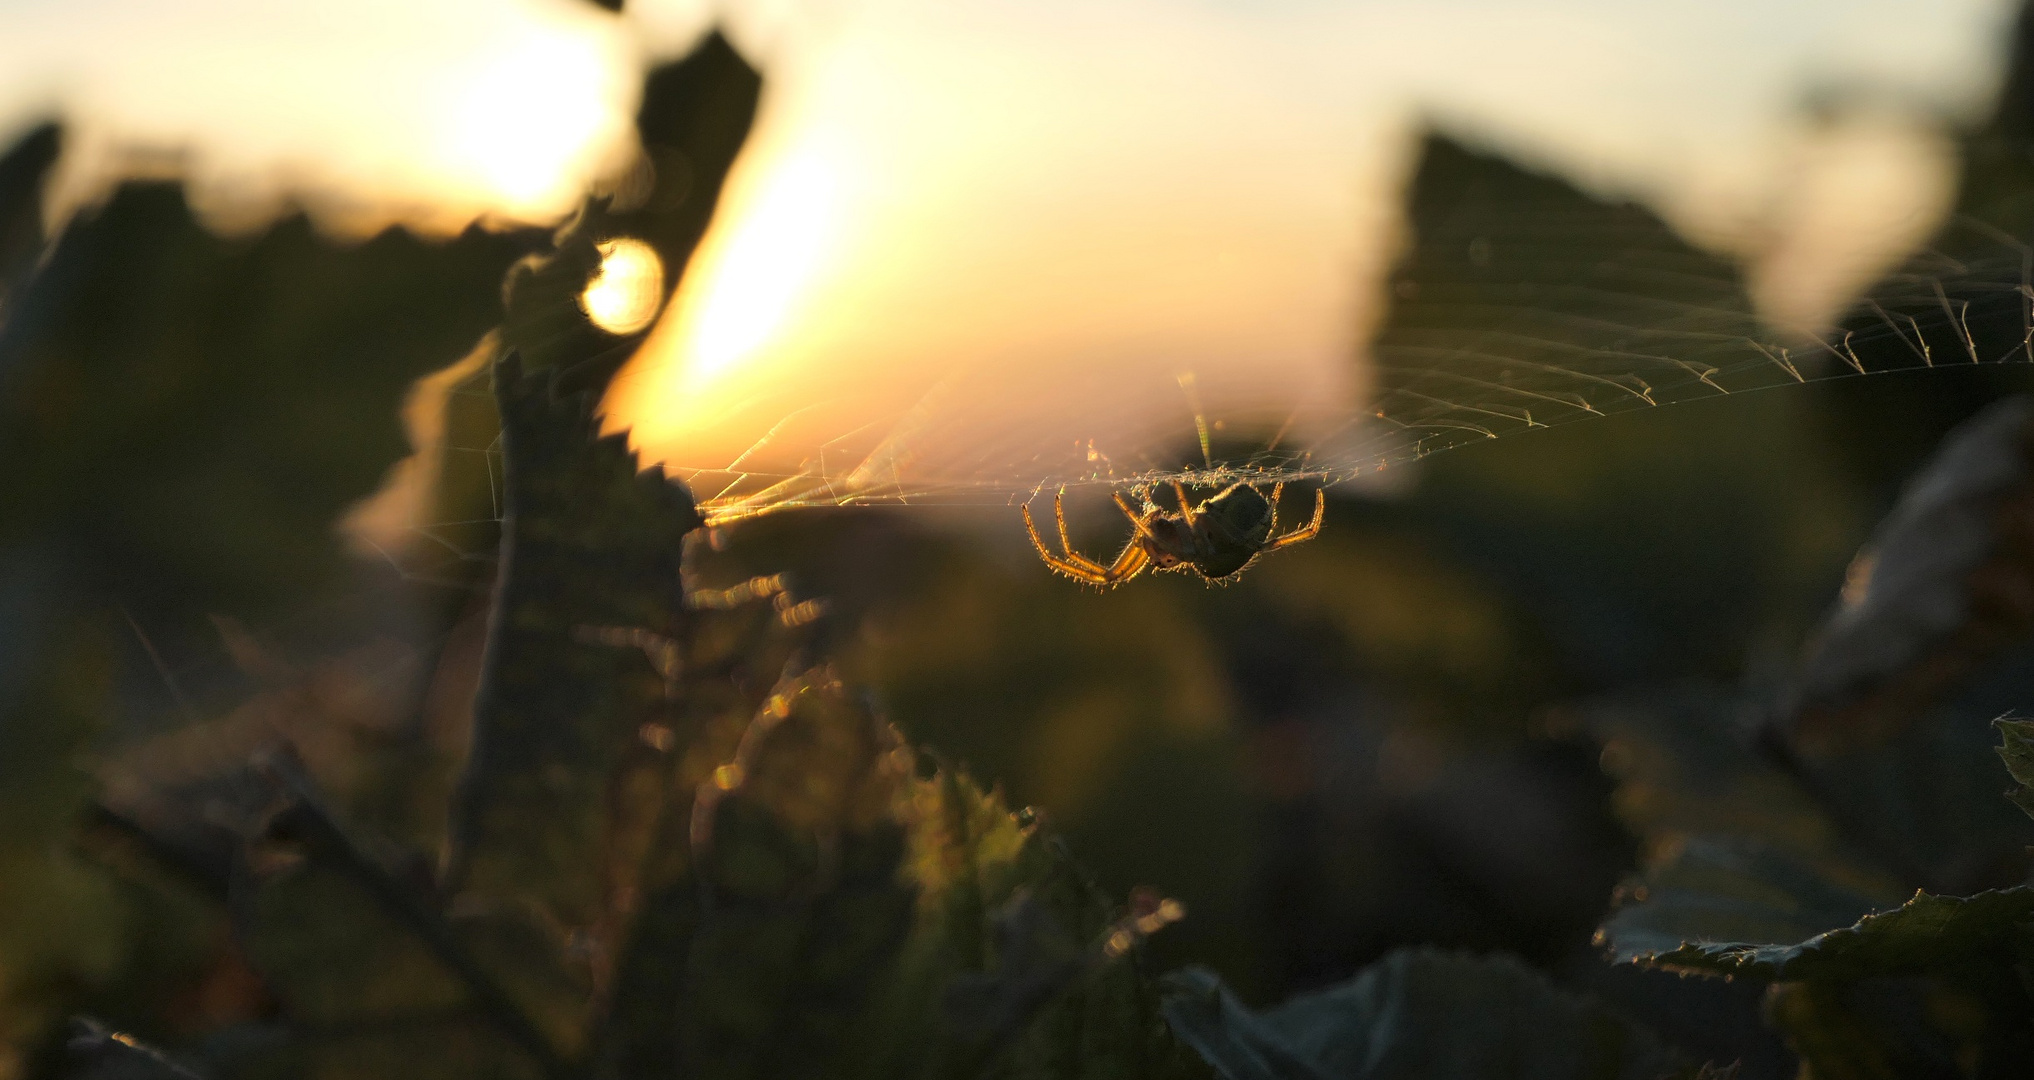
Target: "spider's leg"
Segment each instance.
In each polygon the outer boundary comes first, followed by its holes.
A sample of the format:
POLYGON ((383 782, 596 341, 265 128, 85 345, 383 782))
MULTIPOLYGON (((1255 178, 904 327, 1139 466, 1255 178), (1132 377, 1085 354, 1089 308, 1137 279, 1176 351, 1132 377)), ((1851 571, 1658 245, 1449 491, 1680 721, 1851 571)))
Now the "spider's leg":
POLYGON ((1132 542, 1111 566, 1106 568, 1069 550, 1065 556, 1056 555, 1047 548, 1038 534, 1027 505, 1022 510, 1030 537, 1041 560, 1050 568, 1083 583, 1104 586, 1114 585, 1135 576, 1144 569, 1148 558, 1141 545, 1132 542))
MULTIPOLYGON (((1057 555, 1049 550, 1037 531, 1027 504, 1021 508, 1029 536, 1039 556, 1051 567, 1083 580, 1106 573, 1102 566, 1074 552, 1066 541, 1066 535, 1063 513, 1059 514, 1060 534, 1065 555, 1057 555)), ((1101 580, 1090 583, 1102 584, 1101 580)))
POLYGON ((1269 499, 1270 515, 1267 527, 1267 536, 1275 534, 1277 527, 1278 508, 1284 484, 1282 481, 1275 484, 1269 499))
POLYGON ((1100 584, 1113 584, 1128 580, 1144 570, 1149 560, 1149 556, 1143 546, 1133 541, 1123 552, 1111 566, 1102 571, 1105 580, 1096 583, 1100 584))
POLYGON ((1196 522, 1197 516, 1195 509, 1189 501, 1182 482, 1174 481, 1172 485, 1179 503, 1180 511, 1188 526, 1192 527, 1196 522))
POLYGON ((1266 545, 1263 550, 1267 552, 1276 550, 1311 539, 1319 533, 1324 519, 1325 509, 1325 489, 1317 489, 1315 511, 1309 524, 1296 529, 1284 536, 1276 538, 1266 545))
POLYGON ((1140 535, 1148 539, 1156 540, 1147 523, 1148 515, 1139 515, 1124 499, 1120 492, 1116 492, 1111 495, 1121 511, 1130 521, 1140 535))
POLYGON ((1042 557, 1048 567, 1085 584, 1104 586, 1116 583, 1105 574, 1105 572, 1093 569, 1049 555, 1042 557))

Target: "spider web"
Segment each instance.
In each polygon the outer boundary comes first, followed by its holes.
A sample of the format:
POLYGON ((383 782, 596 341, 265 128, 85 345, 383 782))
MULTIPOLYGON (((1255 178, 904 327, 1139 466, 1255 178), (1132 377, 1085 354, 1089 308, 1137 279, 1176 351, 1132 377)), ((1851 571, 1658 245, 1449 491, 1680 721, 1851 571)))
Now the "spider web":
POLYGON ((1293 403, 1243 371, 1128 370, 1094 374, 1074 383, 1050 376, 1046 392, 1010 371, 970 369, 933 388, 906 411, 828 438, 824 406, 788 415, 740 458, 715 468, 666 463, 721 519, 800 506, 928 502, 1009 504, 1060 488, 1142 489, 1177 481, 1196 487, 1289 481, 1341 484, 1445 450, 1592 417, 1835 377, 1954 365, 2013 363, 2030 360, 2030 249, 2016 237, 1971 216, 1957 218, 1924 250, 1870 290, 1834 330, 1816 340, 1785 340, 1759 321, 1736 263, 1694 248, 1643 207, 1599 202, 1568 185, 1437 138, 1429 140, 1409 208, 1418 240, 1386 284, 1390 314, 1369 347, 1349 361, 1357 388, 1333 407, 1293 403), (1096 401, 1160 403, 1148 413, 1082 405, 1096 401), (997 414, 1012 409, 1025 417, 1014 425, 997 414))
MULTIPOLYGON (((665 473, 689 485, 714 524, 789 509, 881 504, 1017 505, 1060 490, 1147 492, 1178 481, 1203 495, 1229 483, 1344 485, 1446 450, 1590 418, 1833 378, 1952 366, 2013 364, 2034 360, 2034 250, 1987 214, 1960 213, 1922 250, 1867 291, 1833 330, 1813 340, 1787 340, 1759 321, 1737 262, 1695 248, 1642 206, 1600 201, 1567 184, 1437 136, 1429 138, 1407 201, 1414 240, 1386 283, 1388 314, 1367 347, 1349 358, 1350 389, 1335 398, 1227 363, 1186 370, 1148 362, 1056 366, 974 362, 926 381, 907 400, 844 392, 839 384, 777 386, 740 405, 761 437, 729 458, 664 454, 665 473)), ((489 546, 500 509, 498 447, 485 420, 455 418, 487 407, 484 372, 453 388, 445 464, 487 476, 487 503, 423 530, 460 558, 489 546)), ((2011 173, 1974 175, 1964 208, 2029 186, 2011 173)))

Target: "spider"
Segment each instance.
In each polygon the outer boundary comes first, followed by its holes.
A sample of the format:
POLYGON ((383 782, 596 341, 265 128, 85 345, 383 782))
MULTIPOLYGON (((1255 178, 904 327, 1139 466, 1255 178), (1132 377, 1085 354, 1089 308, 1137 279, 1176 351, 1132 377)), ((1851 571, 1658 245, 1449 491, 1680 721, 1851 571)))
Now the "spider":
POLYGON ((1172 484, 1180 511, 1168 512, 1146 497, 1146 512, 1136 512, 1119 491, 1112 498, 1136 530, 1134 536, 1112 564, 1106 567, 1073 551, 1068 537, 1060 493, 1055 496, 1055 510, 1063 556, 1052 553, 1038 534, 1028 506, 1022 507, 1026 526, 1038 554, 1049 567, 1082 582, 1102 586, 1116 585, 1136 576, 1152 564, 1159 570, 1191 569, 1210 582, 1232 577, 1252 563, 1258 555, 1309 540, 1320 532, 1325 509, 1325 493, 1318 490, 1313 518, 1308 524, 1276 538, 1277 505, 1284 484, 1275 484, 1269 498, 1249 483, 1236 483, 1196 506, 1188 502, 1183 483, 1172 484))

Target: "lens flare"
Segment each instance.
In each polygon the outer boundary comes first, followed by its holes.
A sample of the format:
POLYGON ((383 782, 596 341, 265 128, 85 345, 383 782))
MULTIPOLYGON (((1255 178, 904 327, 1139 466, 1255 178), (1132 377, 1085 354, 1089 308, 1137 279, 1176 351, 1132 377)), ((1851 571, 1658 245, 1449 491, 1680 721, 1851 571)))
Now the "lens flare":
POLYGON ((609 333, 619 335, 633 334, 649 327, 662 305, 664 276, 661 259, 648 244, 632 238, 618 238, 598 244, 602 259, 598 272, 588 284, 580 298, 581 307, 596 326, 609 333))

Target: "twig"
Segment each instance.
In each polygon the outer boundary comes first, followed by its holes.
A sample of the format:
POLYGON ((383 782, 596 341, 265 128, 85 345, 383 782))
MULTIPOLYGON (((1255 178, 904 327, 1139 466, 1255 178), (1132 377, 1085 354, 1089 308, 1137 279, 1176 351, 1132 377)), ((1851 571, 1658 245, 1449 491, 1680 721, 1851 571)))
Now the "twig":
POLYGON ((508 1038, 536 1060, 546 1077, 567 1080, 574 1075, 567 1062, 461 943, 439 911, 365 853, 323 806, 307 777, 281 754, 270 754, 261 763, 261 767, 291 798, 290 806, 277 815, 273 826, 280 834, 305 843, 316 854, 329 858, 335 867, 351 877, 417 936, 443 965, 464 982, 484 1015, 508 1038))

